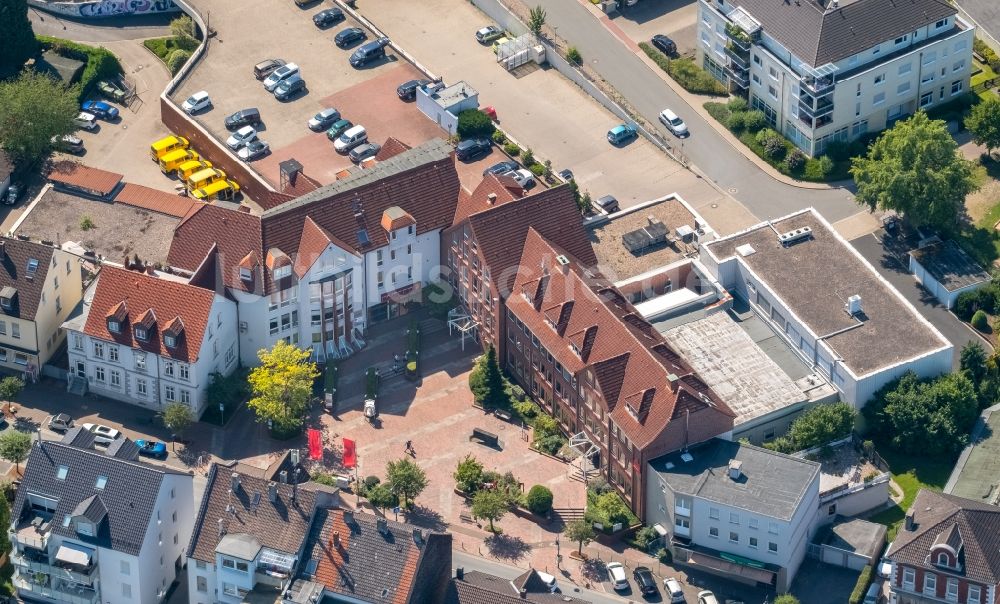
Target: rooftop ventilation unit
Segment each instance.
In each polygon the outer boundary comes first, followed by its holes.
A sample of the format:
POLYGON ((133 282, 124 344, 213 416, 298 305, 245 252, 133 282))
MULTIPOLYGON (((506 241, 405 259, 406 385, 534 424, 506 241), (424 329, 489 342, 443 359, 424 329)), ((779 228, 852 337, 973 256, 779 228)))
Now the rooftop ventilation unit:
POLYGON ((855 294, 849 297, 845 306, 845 310, 850 316, 855 316, 863 313, 862 300, 860 295, 855 294))
POLYGON ((690 463, 694 459, 692 455, 688 452, 684 452, 680 457, 682 461, 686 463, 690 463))
POLYGON ((562 266, 565 266, 569 264, 569 259, 564 255, 557 255, 556 258, 557 263, 562 266))
POLYGON ((640 228, 626 233, 622 235, 622 241, 624 246, 629 252, 636 253, 640 252, 657 245, 666 243, 668 239, 668 229, 662 222, 653 220, 651 217, 648 224, 640 228))
POLYGON ((805 226, 780 234, 779 237, 779 242, 784 246, 788 246, 802 240, 810 238, 812 235, 812 230, 810 226, 805 226))
POLYGON ((728 466, 728 476, 733 480, 739 480, 742 475, 742 461, 736 460, 731 460, 728 466))

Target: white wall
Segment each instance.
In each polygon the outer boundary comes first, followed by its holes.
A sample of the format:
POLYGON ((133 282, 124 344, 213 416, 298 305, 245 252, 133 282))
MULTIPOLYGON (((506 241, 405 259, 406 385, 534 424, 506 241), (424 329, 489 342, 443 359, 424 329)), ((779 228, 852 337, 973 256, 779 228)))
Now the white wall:
POLYGON ((187 572, 188 582, 189 604, 213 604, 216 600, 215 594, 217 589, 215 567, 213 563, 207 562, 204 569, 198 568, 199 561, 192 558, 187 558, 187 572), (197 589, 197 576, 201 576, 206 578, 206 592, 200 592, 197 589))

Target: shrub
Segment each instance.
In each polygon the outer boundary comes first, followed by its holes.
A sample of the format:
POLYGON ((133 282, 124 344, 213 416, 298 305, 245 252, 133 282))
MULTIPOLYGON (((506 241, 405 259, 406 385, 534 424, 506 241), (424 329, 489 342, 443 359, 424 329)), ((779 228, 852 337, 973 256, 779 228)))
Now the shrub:
POLYGON ((523 388, 516 384, 512 384, 510 390, 510 395, 513 400, 517 402, 525 402, 526 394, 523 388))
POLYGON ((971 321, 971 325, 976 329, 981 332, 987 333, 990 330, 988 318, 987 314, 982 310, 977 310, 973 315, 971 321))
POLYGON ((549 436, 560 434, 558 423, 553 417, 543 414, 539 414, 534 420, 533 424, 535 440, 540 440, 549 436))
POLYGON ((171 74, 176 75, 190 57, 191 55, 188 51, 181 49, 177 49, 170 54, 166 62, 166 65, 171 74))
POLYGON ((525 502, 528 509, 534 513, 540 515, 544 515, 552 509, 553 495, 550 489, 542 485, 533 485, 525 497, 525 502))
POLYGON ((730 112, 726 125, 730 130, 739 131, 744 129, 746 125, 746 113, 741 111, 730 112))
POLYGON ((534 157, 532 149, 529 147, 523 152, 522 157, 522 162, 526 167, 530 167, 536 163, 535 157, 534 157))
POLYGON ((524 420, 530 420, 536 417, 540 413, 541 409, 537 404, 530 400, 516 400, 513 404, 514 409, 524 420))
POLYGON ((458 115, 458 123, 456 132, 461 139, 476 138, 491 138, 495 130, 495 126, 489 117, 484 113, 477 109, 470 109, 462 112, 458 115))
POLYGON ((529 171, 537 177, 541 177, 545 174, 546 170, 544 164, 536 163, 529 166, 529 171))
POLYGON ((744 128, 749 131, 754 133, 759 131, 765 127, 767 123, 765 114, 759 110, 751 110, 744 113, 744 128))
POLYGON ((777 132, 769 128, 765 128, 757 133, 756 137, 756 142, 761 145, 764 151, 769 157, 777 159, 781 157, 786 152, 786 144, 784 138, 777 132))
POLYGON ((506 136, 502 130, 496 129, 492 135, 492 139, 495 144, 500 145, 506 144, 507 140, 506 136))
POLYGON ((517 158, 520 154, 520 147, 516 144, 512 142, 507 142, 503 147, 504 152, 513 158, 517 158))
POLYGON ((992 314, 996 312, 996 298, 991 286, 963 293, 957 298, 954 310, 956 315, 961 319, 965 321, 969 321, 977 310, 982 310, 987 313, 992 314))
POLYGON ((783 594, 776 597, 773 604, 800 604, 799 599, 794 596, 790 594, 783 594))
POLYGON ((741 112, 746 112, 748 109, 748 105, 747 101, 743 98, 738 96, 730 99, 726 104, 727 109, 732 113, 741 112))
POLYGON ((636 547, 645 551, 652 542, 659 538, 658 533, 652 527, 644 526, 635 532, 634 540, 636 547))
POLYGON ((566 442, 567 442, 565 438, 558 434, 556 434, 540 439, 536 439, 533 444, 535 448, 550 455, 556 455, 566 442))
POLYGON ((824 153, 830 157, 833 161, 844 161, 848 159, 852 156, 853 144, 841 141, 832 141, 826 145, 824 153))
POLYGON ((82 231, 88 231, 96 227, 96 226, 92 219, 89 215, 82 215, 79 226, 82 231))
POLYGON ((95 47, 77 43, 67 40, 44 36, 35 36, 44 48, 52 48, 58 55, 87 62, 78 83, 81 100, 92 95, 93 89, 99 80, 113 78, 122 73, 122 68, 117 58, 109 51, 102 47, 95 47))
POLYGON ((804 172, 804 176, 808 179, 813 180, 825 180, 829 175, 833 169, 833 162, 828 156, 824 155, 817 158, 811 158, 806 161, 804 172))
POLYGON ((853 589, 849 599, 849 604, 861 604, 861 603, 872 580, 872 566, 865 566, 862 570, 853 589))
POLYGON ((763 444, 764 448, 774 451, 788 454, 796 452, 796 447, 793 441, 789 438, 785 436, 781 436, 774 439, 763 444))
POLYGON ((582 63, 582 57, 578 49, 573 46, 569 46, 566 51, 566 59, 571 62, 578 65, 582 63))
POLYGON ((323 485, 332 487, 336 486, 336 481, 335 477, 331 474, 319 472, 312 475, 311 478, 312 481, 323 485))
POLYGON ((801 169, 805 163, 807 158, 803 152, 800 149, 796 148, 789 152, 784 161, 786 169, 790 172, 795 172, 801 169))
POLYGON ((671 59, 645 42, 640 42, 639 46, 646 55, 683 87, 690 92, 702 94, 721 95, 728 94, 725 86, 699 67, 692 59, 688 58, 671 59))
POLYGON ((463 492, 471 494, 478 490, 483 485, 483 465, 470 454, 467 454, 464 459, 459 462, 453 475, 456 482, 456 487, 463 492))

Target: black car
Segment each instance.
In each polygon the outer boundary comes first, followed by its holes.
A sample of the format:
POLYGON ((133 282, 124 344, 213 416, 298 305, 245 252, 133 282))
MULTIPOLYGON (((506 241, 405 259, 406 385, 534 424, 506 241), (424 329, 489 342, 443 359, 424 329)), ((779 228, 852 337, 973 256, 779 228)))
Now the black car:
POLYGON ((498 175, 513 171, 519 169, 520 165, 514 161, 502 161, 489 167, 483 171, 483 177, 490 173, 498 175))
POLYGON ((21 194, 21 186, 17 183, 11 183, 9 186, 3 198, 3 203, 7 205, 15 205, 17 202, 21 194))
POLYGON ((429 83, 430 83, 430 80, 424 79, 418 80, 411 80, 404 83, 397 87, 397 94, 400 99, 405 101, 415 99, 416 93, 416 89, 429 83))
POLYGON ((226 117, 224 122, 225 126, 228 130, 235 130, 244 126, 251 125, 257 125, 261 123, 260 113, 257 108, 247 108, 236 112, 226 117))
POLYGON ((301 77, 294 75, 281 82, 274 91, 275 98, 280 101, 284 101, 289 99, 296 94, 306 89, 306 83, 301 77))
POLYGON ((672 56, 676 54, 677 50, 675 42, 665 35, 657 34, 652 37, 651 41, 652 45, 668 56, 672 56))
POLYGON ((649 595, 657 593, 658 591, 656 582, 649 568, 641 566, 634 569, 633 573, 633 577, 641 593, 645 595, 649 595))
POLYGON ((456 147, 456 155, 459 160, 465 161, 470 160, 481 155, 487 154, 491 149, 491 141, 487 139, 468 139, 460 142, 456 147))
POLYGON ((558 173, 560 177, 564 180, 568 182, 569 181, 574 180, 574 176, 573 172, 569 169, 563 169, 558 173))
POLYGON ((362 29, 355 27, 350 27, 336 34, 334 41, 337 46, 341 48, 346 48, 362 40, 366 39, 366 34, 362 29))
POLYGON ((390 42, 388 38, 383 37, 366 43, 357 48, 350 56, 349 61, 352 66, 356 68, 360 68, 373 61, 383 58, 385 55, 385 48, 390 42))
POLYGON ((328 27, 344 20, 344 15, 342 10, 338 8, 331 8, 319 12, 313 16, 313 21, 316 26, 322 28, 328 27))

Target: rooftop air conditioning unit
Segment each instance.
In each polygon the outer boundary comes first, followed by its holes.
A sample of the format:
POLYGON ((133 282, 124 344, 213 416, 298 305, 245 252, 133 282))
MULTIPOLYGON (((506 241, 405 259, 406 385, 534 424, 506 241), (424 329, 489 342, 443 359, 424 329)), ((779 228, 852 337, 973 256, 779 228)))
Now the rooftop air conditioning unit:
POLYGON ((802 240, 810 238, 812 235, 812 230, 810 226, 805 226, 780 234, 779 237, 779 241, 783 246, 787 246, 802 240))

